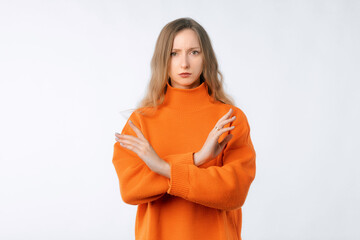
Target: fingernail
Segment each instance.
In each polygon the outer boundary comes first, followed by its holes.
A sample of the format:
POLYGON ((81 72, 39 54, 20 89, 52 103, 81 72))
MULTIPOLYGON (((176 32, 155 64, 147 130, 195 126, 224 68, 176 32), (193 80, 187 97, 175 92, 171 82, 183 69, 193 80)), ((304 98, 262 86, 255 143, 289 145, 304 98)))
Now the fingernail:
POLYGON ((121 135, 120 133, 116 132, 115 131, 116 134, 121 135))

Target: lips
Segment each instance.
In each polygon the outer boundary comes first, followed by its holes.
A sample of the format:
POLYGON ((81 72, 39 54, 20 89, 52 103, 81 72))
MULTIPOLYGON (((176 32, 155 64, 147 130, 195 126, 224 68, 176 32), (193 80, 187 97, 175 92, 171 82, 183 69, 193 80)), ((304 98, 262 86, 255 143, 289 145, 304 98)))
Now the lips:
POLYGON ((192 74, 190 73, 181 73, 178 75, 183 76, 190 76, 192 74))

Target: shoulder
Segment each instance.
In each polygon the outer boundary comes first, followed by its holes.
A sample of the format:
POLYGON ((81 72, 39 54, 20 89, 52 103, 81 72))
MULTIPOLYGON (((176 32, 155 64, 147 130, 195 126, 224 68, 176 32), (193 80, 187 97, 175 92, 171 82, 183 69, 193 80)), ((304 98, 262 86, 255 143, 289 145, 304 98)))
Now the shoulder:
POLYGON ((154 108, 150 107, 141 107, 136 109, 131 113, 129 119, 127 120, 131 120, 135 125, 140 126, 142 121, 145 119, 143 118, 149 117, 157 111, 154 108))
POLYGON ((247 122, 247 117, 245 113, 241 108, 234 105, 222 103, 220 103, 219 107, 223 109, 224 109, 225 112, 228 112, 231 108, 233 111, 232 116, 237 116, 235 117, 239 120, 237 121, 243 121, 247 122))
POLYGON ((136 136, 136 134, 133 130, 129 123, 130 120, 135 126, 141 130, 142 130, 143 123, 142 116, 147 109, 148 108, 143 107, 141 108, 130 109, 132 110, 132 111, 130 115, 127 119, 122 131, 122 134, 130 134, 136 136))
POLYGON ((231 125, 239 126, 235 129, 238 129, 234 132, 238 132, 241 134, 245 134, 249 132, 250 132, 250 126, 247 115, 245 113, 241 108, 234 105, 221 103, 223 104, 220 107, 224 110, 220 111, 222 112, 222 116, 226 114, 231 108, 233 111, 233 112, 230 116, 230 117, 234 116, 236 117, 234 121, 233 121, 231 125))

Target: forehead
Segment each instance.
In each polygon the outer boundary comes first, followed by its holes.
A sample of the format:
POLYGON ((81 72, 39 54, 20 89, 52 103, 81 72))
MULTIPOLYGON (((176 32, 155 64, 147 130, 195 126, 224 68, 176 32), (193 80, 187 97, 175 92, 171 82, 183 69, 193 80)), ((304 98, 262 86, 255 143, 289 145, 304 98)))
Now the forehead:
POLYGON ((173 46, 174 49, 185 49, 197 47, 200 47, 200 43, 199 42, 198 37, 195 31, 191 29, 186 29, 182 30, 176 34, 174 39, 173 46))

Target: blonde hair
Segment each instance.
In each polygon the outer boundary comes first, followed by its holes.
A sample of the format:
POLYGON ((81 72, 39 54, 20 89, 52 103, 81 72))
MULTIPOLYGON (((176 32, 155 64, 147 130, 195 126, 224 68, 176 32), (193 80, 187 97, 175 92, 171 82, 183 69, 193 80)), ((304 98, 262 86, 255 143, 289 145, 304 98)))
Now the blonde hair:
POLYGON ((201 83, 205 81, 208 86, 208 94, 214 99, 223 103, 234 105, 234 101, 233 98, 225 93, 223 87, 223 76, 218 67, 218 63, 208 35, 204 28, 201 25, 191 18, 187 17, 174 20, 165 25, 158 36, 153 56, 151 60, 151 77, 147 87, 145 97, 136 105, 137 111, 143 112, 146 108, 156 110, 160 104, 162 104, 164 100, 167 87, 167 82, 169 79, 168 71, 170 55, 172 51, 173 43, 175 37, 178 32, 184 29, 192 29, 197 34, 199 41, 201 50, 203 53, 203 71, 200 76, 201 83))

